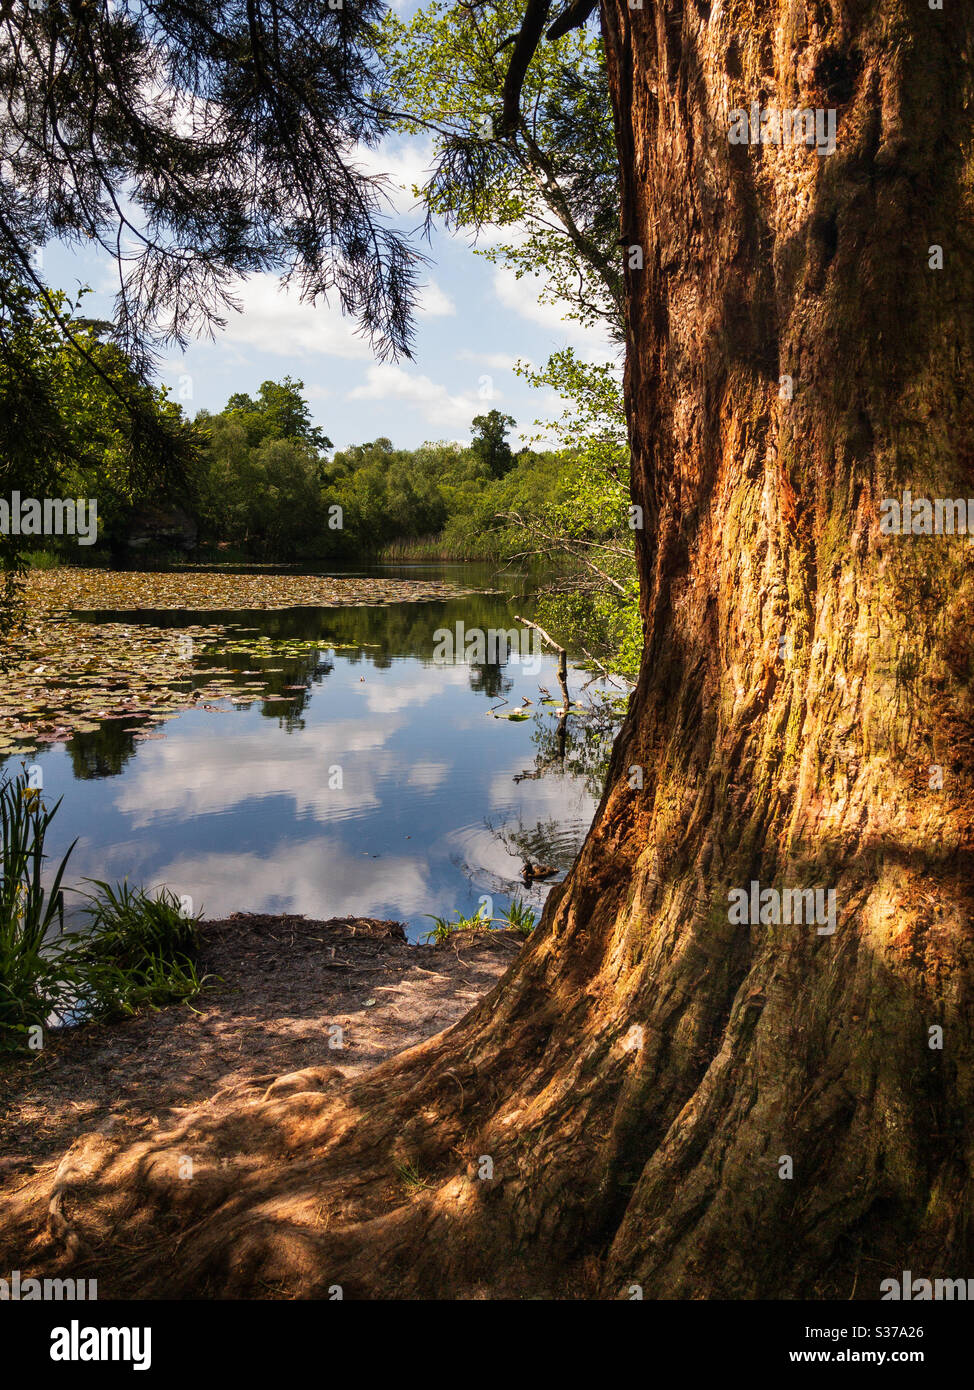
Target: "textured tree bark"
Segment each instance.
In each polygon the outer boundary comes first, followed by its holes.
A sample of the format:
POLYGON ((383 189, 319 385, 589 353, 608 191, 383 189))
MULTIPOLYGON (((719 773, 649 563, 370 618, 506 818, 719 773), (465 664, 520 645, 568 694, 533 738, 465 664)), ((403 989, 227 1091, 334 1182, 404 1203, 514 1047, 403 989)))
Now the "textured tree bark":
POLYGON ((386 1064, 346 1094, 311 1089, 190 1121, 181 1135, 118 1153, 99 1140, 69 1158, 52 1201, 54 1228, 96 1250, 119 1238, 153 1247, 125 1275, 147 1292, 250 1292, 269 1285, 307 1294, 450 1297, 516 1293, 664 1297, 878 1297, 882 1277, 974 1275, 972 1224, 972 721, 974 717, 971 552, 967 536, 881 535, 883 497, 973 497, 972 7, 915 0, 765 0, 757 4, 604 0, 603 23, 619 135, 629 310, 627 378, 646 636, 645 658, 595 824, 569 880, 553 893, 538 933, 500 986, 454 1029, 386 1064), (755 880, 763 887, 835 889, 837 926, 731 923, 729 893, 755 880), (730 143, 731 110, 835 108, 836 150, 730 143), (172 1175, 176 1154, 194 1152, 203 1177, 180 1185, 172 1175), (403 1188, 404 1165, 428 1186, 403 1188))

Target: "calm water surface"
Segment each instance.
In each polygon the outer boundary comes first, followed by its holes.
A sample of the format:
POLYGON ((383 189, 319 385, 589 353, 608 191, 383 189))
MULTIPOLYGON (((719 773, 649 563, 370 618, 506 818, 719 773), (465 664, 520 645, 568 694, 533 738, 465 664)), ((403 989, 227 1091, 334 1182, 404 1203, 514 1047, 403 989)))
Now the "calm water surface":
MULTIPOLYGON (((432 925, 423 914, 473 913, 486 893, 498 915, 517 896, 539 910, 551 885, 523 886, 520 875, 523 856, 566 871, 584 838, 600 795, 610 727, 570 718, 561 732, 553 706, 542 706, 539 685, 558 695, 554 658, 543 655, 539 671, 517 662, 443 665, 433 662, 434 632, 442 628, 509 628, 526 607, 525 581, 478 566, 427 565, 374 569, 385 577, 444 578, 511 589, 512 593, 476 594, 454 600, 359 608, 204 614, 128 613, 125 620, 176 626, 207 621, 240 623, 268 636, 314 641, 317 649, 297 658, 254 661, 200 651, 198 667, 284 667, 268 677, 273 690, 302 686, 288 701, 209 711, 195 708, 164 724, 165 738, 136 742, 137 721, 106 721, 101 729, 31 755, 42 766, 46 800, 63 797, 48 848, 58 858, 77 836, 66 882, 95 877, 170 887, 213 918, 238 911, 371 916, 404 920, 414 940, 432 925), (516 724, 488 717, 491 707, 511 708, 530 698, 530 719, 516 724)), ((570 683, 575 697, 588 676, 575 672, 570 683)))

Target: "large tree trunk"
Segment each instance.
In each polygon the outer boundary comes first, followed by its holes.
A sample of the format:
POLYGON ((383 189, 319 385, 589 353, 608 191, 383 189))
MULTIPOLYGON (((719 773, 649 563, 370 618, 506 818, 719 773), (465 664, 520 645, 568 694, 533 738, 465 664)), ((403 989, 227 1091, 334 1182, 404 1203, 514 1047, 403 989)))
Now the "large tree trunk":
POLYGON ((605 0, 603 18, 624 182, 623 245, 643 248, 644 269, 629 269, 628 389, 646 635, 645 658, 596 822, 569 880, 552 895, 540 929, 502 984, 457 1027, 386 1064, 347 1092, 315 1089, 193 1117, 181 1135, 120 1153, 93 1141, 64 1166, 54 1204, 55 1228, 96 1248, 120 1240, 133 1249, 130 1290, 320 1293, 339 1283, 347 1296, 472 1296, 519 1292, 659 1297, 877 1296, 884 1276, 974 1274, 972 1230, 972 697, 971 552, 966 537, 881 536, 879 502, 910 487, 917 498, 973 496, 971 415, 974 392, 970 5, 909 0, 766 0, 758 4, 605 0), (730 108, 837 108, 836 152, 730 144, 730 112, 730 108), (729 891, 760 885, 836 889, 837 927, 731 924, 729 891), (192 1153, 199 1176, 180 1183, 175 1164, 192 1153), (398 1174, 408 1162, 428 1186, 404 1185, 398 1174), (943 246, 944 269, 929 268, 932 244, 943 246))

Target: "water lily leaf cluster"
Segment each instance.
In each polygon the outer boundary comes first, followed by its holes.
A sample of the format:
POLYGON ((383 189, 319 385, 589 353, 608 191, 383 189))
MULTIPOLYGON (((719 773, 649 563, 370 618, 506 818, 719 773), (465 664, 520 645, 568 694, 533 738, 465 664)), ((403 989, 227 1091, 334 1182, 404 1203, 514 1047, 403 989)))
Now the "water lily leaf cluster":
POLYGON ((155 575, 94 570, 60 570, 32 574, 28 582, 28 619, 6 648, 6 666, 0 696, 0 757, 32 752, 42 745, 69 742, 76 734, 93 733, 109 720, 135 721, 138 741, 163 737, 162 724, 190 709, 218 710, 256 702, 294 706, 306 692, 305 674, 316 653, 343 646, 323 637, 320 642, 266 637, 237 622, 195 621, 201 612, 317 606, 349 606, 456 596, 456 588, 443 583, 325 579, 310 576, 201 574, 155 575), (101 615, 151 613, 179 609, 185 621, 167 625, 126 616, 125 620, 104 621, 101 615))
POLYGON ((25 595, 29 610, 71 612, 98 610, 136 611, 147 610, 263 610, 296 607, 345 607, 451 598, 468 591, 445 581, 389 579, 192 570, 150 572, 73 568, 31 572, 25 595))

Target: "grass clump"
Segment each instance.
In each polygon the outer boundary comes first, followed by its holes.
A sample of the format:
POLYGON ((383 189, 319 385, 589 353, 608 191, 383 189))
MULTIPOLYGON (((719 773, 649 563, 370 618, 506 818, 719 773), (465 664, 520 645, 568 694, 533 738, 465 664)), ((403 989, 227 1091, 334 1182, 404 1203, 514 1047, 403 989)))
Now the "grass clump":
POLYGON ((527 939, 535 928, 537 921, 536 915, 519 899, 515 899, 509 906, 506 914, 500 920, 505 928, 513 931, 527 939))
POLYGON ((65 932, 62 882, 74 842, 56 868, 50 888, 44 889, 45 838, 61 801, 48 808, 26 774, 0 781, 0 1053, 40 1049, 44 1030, 50 1023, 129 1017, 143 1009, 191 1000, 204 988, 207 977, 199 973, 198 916, 185 912, 179 899, 164 889, 154 896, 141 889, 91 879, 95 891, 86 895, 86 928, 80 932, 65 932))
POLYGON ((403 1186, 408 1190, 414 1191, 419 1190, 432 1189, 434 1184, 423 1177, 418 1168, 410 1160, 396 1165, 396 1172, 403 1186))
POLYGON ((511 930, 526 939, 534 929, 537 920, 535 914, 519 899, 515 899, 509 906, 505 914, 499 917, 489 916, 484 903, 472 917, 465 917, 455 910, 455 921, 431 914, 423 914, 434 922, 434 928, 427 932, 422 939, 436 944, 447 940, 457 932, 472 930, 491 930, 496 923, 498 930, 511 930))
POLYGON ((69 938, 65 937, 61 883, 74 843, 68 850, 57 869, 49 891, 42 886, 45 834, 61 802, 48 809, 25 774, 0 782, 0 1050, 20 1049, 32 1042, 36 1030, 43 1027, 49 1015, 65 1005, 73 993, 69 938))
POLYGON ((154 897, 141 888, 131 888, 126 881, 114 886, 103 880, 90 880, 97 891, 86 895, 89 904, 83 909, 90 929, 80 938, 79 953, 85 977, 84 1011, 103 1020, 128 1017, 147 1007, 154 1008, 191 999, 201 992, 206 978, 199 973, 198 915, 185 912, 178 898, 164 888, 154 897))
POLYGON ((27 553, 25 557, 28 568, 36 570, 53 570, 61 567, 63 562, 60 556, 52 550, 38 549, 27 553))
POLYGON ((479 930, 488 928, 492 919, 486 915, 486 907, 482 905, 472 917, 465 917, 455 911, 456 920, 450 920, 431 914, 423 914, 434 922, 434 928, 424 935, 423 940, 439 943, 449 939, 455 933, 468 930, 479 930))

